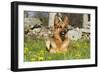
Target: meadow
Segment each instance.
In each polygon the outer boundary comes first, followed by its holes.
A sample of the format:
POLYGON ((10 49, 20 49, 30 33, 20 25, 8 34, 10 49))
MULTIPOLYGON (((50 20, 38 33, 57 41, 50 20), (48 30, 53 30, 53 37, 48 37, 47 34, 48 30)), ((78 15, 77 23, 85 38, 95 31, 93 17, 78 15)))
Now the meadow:
POLYGON ((72 60, 79 59, 77 60, 82 59, 86 59, 90 58, 90 40, 84 37, 76 41, 70 41, 70 44, 68 48, 68 51, 63 53, 54 53, 56 54, 52 53, 49 53, 46 48, 45 43, 43 39, 35 39, 33 40, 28 37, 24 39, 24 61, 26 62, 30 62, 43 61, 58 60, 72 60))

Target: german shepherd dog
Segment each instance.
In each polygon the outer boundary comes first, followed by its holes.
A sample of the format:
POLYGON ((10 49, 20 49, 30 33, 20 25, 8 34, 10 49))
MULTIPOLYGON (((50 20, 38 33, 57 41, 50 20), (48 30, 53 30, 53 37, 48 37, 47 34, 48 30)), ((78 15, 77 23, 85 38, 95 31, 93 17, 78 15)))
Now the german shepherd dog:
POLYGON ((54 22, 54 26, 52 28, 53 36, 52 37, 48 37, 50 38, 46 40, 46 46, 49 52, 52 53, 61 53, 66 52, 69 44, 69 39, 66 31, 65 35, 64 33, 67 29, 69 24, 69 18, 66 16, 64 16, 63 21, 60 17, 56 16, 55 17, 54 22), (63 37, 62 35, 63 33, 63 37))

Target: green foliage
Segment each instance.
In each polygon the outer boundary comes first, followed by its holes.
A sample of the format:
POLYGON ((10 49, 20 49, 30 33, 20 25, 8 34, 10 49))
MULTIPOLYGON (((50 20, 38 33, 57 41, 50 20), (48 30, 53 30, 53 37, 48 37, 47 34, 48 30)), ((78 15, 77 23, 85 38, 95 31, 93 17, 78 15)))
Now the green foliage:
POLYGON ((39 39, 33 40, 29 38, 25 38, 24 43, 25 41, 24 46, 24 61, 28 62, 41 61, 56 60, 66 60, 81 59, 86 59, 90 58, 90 41, 87 39, 82 39, 75 41, 71 41, 67 52, 63 53, 59 53, 53 54, 49 53, 46 49, 45 43, 43 39, 39 39))

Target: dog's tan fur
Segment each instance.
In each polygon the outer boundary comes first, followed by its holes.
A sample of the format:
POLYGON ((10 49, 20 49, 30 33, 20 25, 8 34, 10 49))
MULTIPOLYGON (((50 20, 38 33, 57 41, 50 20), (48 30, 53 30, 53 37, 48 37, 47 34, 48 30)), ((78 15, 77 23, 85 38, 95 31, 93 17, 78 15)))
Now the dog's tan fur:
POLYGON ((53 31, 53 37, 52 37, 47 40, 46 41, 46 45, 48 49, 50 52, 51 53, 63 52, 67 51, 67 50, 69 43, 69 39, 66 32, 65 36, 64 34, 64 39, 63 41, 60 34, 63 30, 64 32, 65 27, 67 30, 67 28, 69 24, 69 20, 67 16, 64 17, 63 22, 62 19, 59 17, 55 16, 54 24, 53 31), (51 48, 50 46, 51 44, 51 48))

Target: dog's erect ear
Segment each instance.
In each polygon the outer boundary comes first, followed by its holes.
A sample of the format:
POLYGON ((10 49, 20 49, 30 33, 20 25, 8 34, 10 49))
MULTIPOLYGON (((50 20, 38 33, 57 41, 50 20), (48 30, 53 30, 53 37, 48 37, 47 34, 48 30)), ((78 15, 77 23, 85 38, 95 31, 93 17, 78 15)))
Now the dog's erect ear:
POLYGON ((64 17, 63 21, 65 25, 69 25, 69 20, 68 16, 64 16, 64 17))
POLYGON ((59 21, 56 15, 54 19, 54 24, 57 24, 59 21))
POLYGON ((54 24, 59 24, 57 23, 62 22, 62 19, 60 17, 56 16, 55 15, 54 24))

